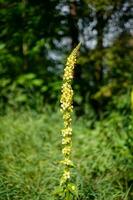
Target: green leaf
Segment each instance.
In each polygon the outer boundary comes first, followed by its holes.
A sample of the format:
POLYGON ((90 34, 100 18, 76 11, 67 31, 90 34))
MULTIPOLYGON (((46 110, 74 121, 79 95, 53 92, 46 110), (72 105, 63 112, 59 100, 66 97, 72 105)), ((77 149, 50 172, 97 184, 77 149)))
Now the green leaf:
POLYGON ((0 44, 0 50, 1 50, 5 48, 5 44, 1 43, 3 44, 0 44))
POLYGON ((65 200, 72 200, 73 198, 73 197, 69 191, 67 191, 66 194, 65 200))
POLYGON ((70 192, 77 197, 78 197, 78 189, 76 185, 72 183, 69 183, 67 187, 70 192))
POLYGON ((32 81, 33 85, 37 86, 41 86, 43 84, 43 80, 39 79, 36 79, 32 81))
POLYGON ((48 86, 45 86, 41 87, 41 92, 46 92, 48 90, 48 86))
POLYGON ((63 188, 59 186, 58 187, 57 186, 53 192, 53 195, 57 195, 62 196, 63 194, 63 188))
POLYGON ((26 102, 27 100, 27 96, 23 94, 20 95, 15 98, 15 101, 20 102, 26 102))
POLYGON ((35 78, 37 76, 33 73, 28 73, 30 74, 24 74, 19 76, 17 80, 17 83, 22 84, 24 84, 27 80, 31 80, 35 78))

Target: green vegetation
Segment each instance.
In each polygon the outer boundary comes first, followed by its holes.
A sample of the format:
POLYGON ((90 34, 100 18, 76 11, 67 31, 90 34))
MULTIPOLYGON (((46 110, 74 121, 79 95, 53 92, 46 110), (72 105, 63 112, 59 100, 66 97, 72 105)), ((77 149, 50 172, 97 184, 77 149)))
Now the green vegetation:
MULTIPOLYGON (((0 117, 0 188, 0 200, 16 200, 20 199, 27 200, 53 200, 52 193, 54 189, 59 183, 59 178, 62 174, 62 170, 60 170, 59 161, 62 159, 61 154, 61 137, 60 130, 63 126, 61 116, 58 112, 51 112, 50 109, 45 109, 45 112, 39 114, 33 111, 24 111, 18 112, 8 111, 7 115, 0 117)), ((73 132, 73 159, 76 164, 76 168, 73 172, 73 178, 79 189, 79 200, 86 200, 132 200, 133 196, 133 164, 133 134, 133 116, 131 115, 127 117, 122 116, 117 113, 112 113, 110 117, 92 126, 88 120, 81 118, 78 119, 73 116, 74 120, 73 132)))
MULTIPOLYGON (((60 161, 63 161, 62 148, 62 142, 71 145, 70 137, 61 138, 61 131, 63 128, 63 120, 66 123, 71 117, 65 116, 65 113, 72 110, 64 110, 64 119, 58 111, 60 107, 59 102, 61 94, 61 87, 64 67, 68 53, 81 41, 80 55, 74 71, 74 79, 72 87, 74 91, 74 99, 73 104, 74 108, 73 121, 73 138, 72 142, 73 146, 72 156, 65 164, 72 160, 75 165, 72 169, 71 180, 68 185, 69 195, 68 200, 73 198, 71 194, 73 192, 77 200, 133 200, 133 82, 133 30, 132 15, 133 11, 132 4, 130 0, 41 0, 0 0, 0 112, 0 200, 53 200, 55 194, 62 192, 62 188, 55 188, 60 185, 60 180, 63 174, 64 169, 60 161)), ((72 99, 72 91, 69 90, 68 94, 63 95, 61 102, 63 108, 65 103, 72 99)), ((68 72, 64 79, 69 84, 68 72)), ((62 91, 71 87, 65 84, 62 91)), ((56 200, 65 200, 60 195, 56 200)), ((71 123, 67 128, 71 128, 71 123)))
POLYGON ((81 115, 86 112, 86 105, 91 107, 99 118, 103 111, 108 110, 108 106, 114 96, 120 97, 133 85, 133 69, 132 65, 133 61, 132 20, 132 3, 128 0, 76 0, 69 1, 63 0, 40 0, 36 1, 32 0, 23 0, 19 1, 9 0, 0 0, 0 20, 1 18, 0 32, 0 104, 1 109, 5 107, 5 103, 12 107, 29 106, 36 109, 38 103, 55 105, 58 101, 64 63, 70 49, 75 47, 81 39, 82 45, 78 66, 75 71, 74 91, 76 95, 75 102, 77 113, 81 115))

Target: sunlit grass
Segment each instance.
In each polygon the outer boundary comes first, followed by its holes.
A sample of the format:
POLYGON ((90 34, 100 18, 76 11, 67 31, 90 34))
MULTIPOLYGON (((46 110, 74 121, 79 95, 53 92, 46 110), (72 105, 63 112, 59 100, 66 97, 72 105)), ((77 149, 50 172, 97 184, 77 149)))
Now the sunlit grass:
MULTIPOLYGON (((10 111, 7 115, 0 117, 0 200, 53 200, 52 192, 59 183, 59 179, 62 173, 59 166, 59 162, 61 159, 61 136, 60 131, 62 127, 62 121, 59 113, 53 113, 48 110, 40 115, 32 111, 14 112, 10 111)), ((132 136, 129 141, 128 133, 133 132, 133 127, 123 122, 123 118, 115 114, 109 119, 101 122, 97 122, 94 130, 89 128, 87 119, 75 119, 73 129, 73 160, 77 165, 74 171, 76 182, 79 188, 80 196, 80 200, 133 200, 133 154, 132 156, 133 147, 132 136)), ((133 119, 131 118, 129 123, 133 124, 133 119)))

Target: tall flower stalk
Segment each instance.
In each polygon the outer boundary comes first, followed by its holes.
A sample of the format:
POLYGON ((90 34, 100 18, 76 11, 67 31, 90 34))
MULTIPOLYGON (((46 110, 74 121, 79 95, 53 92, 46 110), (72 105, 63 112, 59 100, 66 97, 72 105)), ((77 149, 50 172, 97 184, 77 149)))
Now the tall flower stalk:
POLYGON ((73 104, 72 106, 73 100, 73 93, 72 84, 74 69, 76 62, 77 55, 80 47, 80 42, 68 57, 64 71, 63 82, 61 93, 61 97, 60 101, 61 105, 61 111, 63 115, 64 127, 62 130, 62 151, 64 159, 60 162, 63 164, 64 168, 63 174, 60 181, 60 187, 62 188, 61 192, 62 190, 64 197, 64 199, 72 199, 74 198, 70 198, 76 193, 76 186, 72 183, 71 182, 71 167, 73 167, 73 163, 71 159, 72 145, 72 119, 71 115, 73 110, 73 104))

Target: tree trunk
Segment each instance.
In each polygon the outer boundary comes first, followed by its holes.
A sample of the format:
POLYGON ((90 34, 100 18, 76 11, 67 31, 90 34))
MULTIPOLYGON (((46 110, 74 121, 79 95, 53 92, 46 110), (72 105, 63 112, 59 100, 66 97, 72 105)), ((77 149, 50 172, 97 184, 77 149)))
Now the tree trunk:
POLYGON ((23 63, 23 69, 25 72, 28 68, 28 46, 27 42, 25 38, 26 26, 26 11, 25 11, 27 3, 27 0, 22 0, 23 8, 22 17, 23 27, 22 25, 23 28, 22 33, 23 31, 22 38, 23 36, 22 41, 22 49, 23 63))
MULTIPOLYGON (((96 13, 96 17, 97 23, 95 29, 96 27, 97 35, 97 44, 95 52, 95 75, 94 73, 95 88, 94 93, 96 93, 101 87, 104 83, 103 84, 104 79, 103 74, 103 61, 104 51, 103 53, 104 48, 103 43, 104 33, 105 21, 103 17, 103 14, 105 14, 101 11, 97 11, 96 13)), ((102 112, 103 102, 101 100, 97 100, 93 99, 92 102, 93 107, 97 115, 98 119, 102 118, 102 112)))
POLYGON ((98 85, 99 87, 102 84, 103 80, 103 48, 104 50, 103 43, 104 31, 105 23, 103 18, 103 14, 102 11, 98 11, 97 13, 96 11, 96 16, 97 22, 96 26, 97 34, 97 44, 96 48, 97 52, 96 60, 97 58, 96 68, 96 72, 95 76, 96 78, 96 82, 98 85))
POLYGON ((72 48, 73 48, 77 45, 79 41, 78 38, 79 32, 77 24, 78 23, 77 8, 77 3, 78 2, 74 1, 70 3, 70 7, 68 8, 70 8, 70 12, 69 21, 68 20, 69 24, 70 35, 72 42, 72 48))
MULTIPOLYGON (((77 1, 72 1, 70 4, 69 8, 70 10, 69 20, 68 23, 69 21, 69 26, 71 41, 72 41, 71 43, 71 47, 74 48, 79 42, 79 37, 78 20, 78 15, 77 10, 78 10, 77 6, 77 1)), ((84 110, 83 108, 84 104, 84 100, 85 94, 83 94, 83 85, 80 85, 84 83, 83 82, 81 79, 82 79, 81 75, 82 73, 81 68, 79 64, 78 63, 75 69, 74 78, 75 76, 74 80, 75 84, 74 84, 75 86, 78 85, 78 92, 79 94, 82 98, 82 102, 80 102, 80 106, 78 102, 74 102, 76 109, 77 115, 79 115, 83 114, 84 110)))

